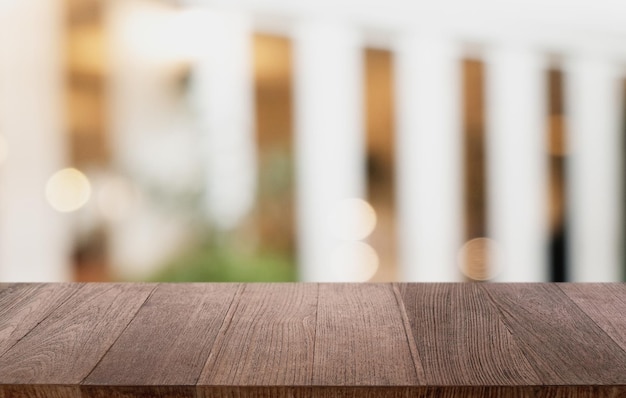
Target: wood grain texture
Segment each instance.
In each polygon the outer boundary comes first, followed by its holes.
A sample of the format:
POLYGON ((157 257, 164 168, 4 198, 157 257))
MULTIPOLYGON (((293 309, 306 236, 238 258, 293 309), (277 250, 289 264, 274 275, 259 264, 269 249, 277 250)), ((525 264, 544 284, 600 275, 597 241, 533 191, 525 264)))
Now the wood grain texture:
POLYGON ((330 386, 378 386, 422 384, 425 380, 420 379, 421 369, 417 370, 410 348, 400 309, 391 285, 387 284, 320 284, 316 334, 314 370, 312 384, 330 386))
POLYGON ((95 284, 79 285, 79 290, 61 304, 3 355, 0 358, 0 385, 15 384, 35 384, 68 385, 77 384, 85 378, 127 325, 153 289, 155 285, 95 284))
POLYGON ((159 284, 10 284, 0 287, 0 393, 0 398, 209 397, 213 398, 404 397, 473 398, 477 397, 606 398, 626 397, 626 351, 624 347, 626 323, 626 284, 159 284))
POLYGON ((281 386, 277 387, 257 386, 215 386, 211 391, 211 398, 356 398, 623 398, 626 393, 626 386, 367 386, 281 386))
POLYGON ((510 332, 501 320, 499 314, 491 305, 477 284, 468 283, 464 284, 400 284, 396 285, 403 299, 404 306, 411 328, 411 336, 415 341, 423 366, 427 383, 433 385, 534 385, 541 384, 539 378, 518 346, 510 332))
POLYGON ((5 287, 0 293, 0 357, 50 314, 54 310, 77 291, 82 286, 78 284, 12 284, 5 287))
POLYGON ((0 398, 81 398, 80 390, 78 385, 45 385, 0 385, 0 398))
MULTIPOLYGON (((475 386, 424 386, 414 387, 392 386, 351 387, 295 386, 277 387, 255 386, 238 387, 230 386, 213 386, 210 391, 211 398, 379 398, 556 398, 623 398, 626 393, 626 387, 622 386, 538 386, 534 387, 492 386, 483 387, 475 386)), ((46 385, 30 386, 17 386, 13 385, 0 390, 0 398, 75 398, 87 396, 98 398, 176 398, 188 396, 188 388, 170 386, 81 386, 79 392, 79 386, 50 386, 46 385)))
MULTIPOLYGON (((318 296, 318 286, 314 284, 252 284, 246 285, 236 300, 215 344, 208 361, 198 381, 198 386, 235 385, 241 386, 252 385, 309 385, 312 379, 316 312, 318 296)), ((214 396, 210 388, 201 389, 203 396, 214 396)))
POLYGON ((80 385, 81 398, 181 398, 196 397, 195 388, 187 385, 183 386, 161 385, 137 385, 129 386, 107 385, 80 385))
MULTIPOLYGON (((343 387, 339 386, 281 386, 277 387, 257 386, 211 386, 209 397, 216 398, 380 398, 483 398, 487 397, 498 398, 623 398, 626 393, 626 387, 622 386, 537 386, 533 387, 523 386, 416 386, 412 387, 398 386, 343 387)), ((44 386, 11 386, 0 392, 0 398, 65 398, 69 397, 122 398, 179 398, 188 396, 189 387, 167 386, 80 386, 81 396, 77 386, 44 386)))
MULTIPOLYGON (((160 386, 164 388, 150 388, 151 394, 163 394, 157 396, 195 396, 195 384, 205 363, 228 310, 239 287, 237 284, 161 284, 142 307, 128 327, 93 371, 82 383, 86 386, 160 386)), ((129 391, 118 388, 109 390, 91 387, 83 389, 83 396, 102 396, 101 391, 118 393, 110 396, 128 396, 129 391)))
POLYGON ((503 320, 540 378, 543 384, 558 385, 626 385, 626 353, 581 310, 563 292, 556 284, 493 284, 481 286, 494 305, 498 308, 503 320))
POLYGON ((626 352, 626 284, 622 283, 618 283, 602 284, 598 283, 590 284, 570 284, 558 284, 566 294, 572 300, 606 333, 626 352))

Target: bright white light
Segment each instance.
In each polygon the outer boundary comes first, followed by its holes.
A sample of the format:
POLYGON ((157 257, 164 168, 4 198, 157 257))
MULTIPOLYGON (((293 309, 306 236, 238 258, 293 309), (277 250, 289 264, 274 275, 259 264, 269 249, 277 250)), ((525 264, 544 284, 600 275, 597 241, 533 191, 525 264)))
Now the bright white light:
POLYGON ((77 210, 87 203, 91 194, 91 186, 89 181, 85 175, 77 169, 71 168, 67 168, 59 171, 50 177, 47 183, 45 192, 47 200, 51 207, 60 212, 72 212, 77 210))
POLYGON ((0 166, 5 163, 8 157, 8 145, 4 136, 0 134, 0 166))
POLYGON ((120 34, 123 39, 129 55, 142 61, 157 64, 181 61, 186 51, 186 41, 190 27, 179 29, 181 24, 178 10, 166 5, 155 2, 149 2, 136 3, 128 2, 128 4, 122 5, 123 9, 120 34))
POLYGON ((170 23, 169 29, 171 38, 170 43, 172 49, 180 59, 193 59, 206 50, 206 42, 207 34, 210 34, 210 25, 213 23, 210 11, 199 8, 184 8, 176 13, 170 23))
POLYGON ((367 281, 373 277, 377 271, 379 266, 379 258, 376 252, 372 247, 365 243, 356 241, 350 242, 343 242, 336 247, 331 253, 330 257, 330 261, 332 268, 334 274, 341 275, 350 275, 350 278, 356 278, 352 281, 359 282, 363 282, 367 281))
POLYGON ((137 204, 140 199, 140 194, 137 188, 128 180, 122 177, 113 177, 104 181, 101 186, 97 191, 96 198, 96 202, 99 210, 104 218, 110 221, 118 221, 126 217, 137 204))
POLYGON ((200 7, 192 7, 179 9, 155 2, 138 5, 127 5, 125 11, 121 34, 123 35, 124 41, 132 55, 149 62, 166 63, 195 60, 207 52, 207 41, 215 31, 217 25, 218 30, 223 26, 230 26, 239 24, 240 17, 237 13, 217 12, 200 7))
POLYGON ((464 275, 473 280, 477 280, 481 281, 493 279, 498 272, 494 259, 494 253, 497 248, 494 240, 482 237, 470 240, 465 243, 459 251, 457 259, 459 268, 464 275))
POLYGON ((339 201, 331 212, 328 221, 331 232, 337 239, 355 241, 364 239, 371 234, 375 227, 377 222, 376 212, 369 203, 361 199, 355 198, 352 198, 339 201))

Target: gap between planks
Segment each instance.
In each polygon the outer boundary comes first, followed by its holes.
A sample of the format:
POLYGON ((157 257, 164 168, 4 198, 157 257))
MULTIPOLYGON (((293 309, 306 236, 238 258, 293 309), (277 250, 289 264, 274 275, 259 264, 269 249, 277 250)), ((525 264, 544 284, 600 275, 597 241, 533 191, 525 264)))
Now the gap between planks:
POLYGON ((414 367, 417 380, 426 380, 426 376, 415 340, 408 317, 402 296, 397 283, 392 283, 391 288, 395 297, 402 320, 406 336, 414 367))
POLYGON ((105 352, 99 359, 88 374, 79 382, 79 385, 82 385, 85 381, 94 371, 102 361, 111 349, 124 333, 140 311, 141 309, 155 292, 157 288, 160 284, 155 284, 150 292, 142 303, 137 309, 134 315, 130 318, 125 326, 105 352))
MULTIPOLYGON (((216 337, 212 345, 207 358, 196 378, 194 385, 197 385, 205 370, 212 365, 213 361, 217 358, 217 353, 214 352, 216 347, 221 347, 224 339, 231 324, 239 303, 239 300, 243 294, 246 284, 243 283, 238 285, 235 293, 232 298, 225 316, 221 324, 216 337)), ((198 392, 196 390, 196 396, 199 396, 198 392)))

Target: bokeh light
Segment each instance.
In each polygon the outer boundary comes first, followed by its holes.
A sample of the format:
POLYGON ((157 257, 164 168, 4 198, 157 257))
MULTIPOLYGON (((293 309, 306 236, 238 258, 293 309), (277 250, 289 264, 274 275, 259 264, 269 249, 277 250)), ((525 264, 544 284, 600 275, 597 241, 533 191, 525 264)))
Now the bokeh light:
POLYGON ((371 234, 375 227, 377 222, 377 216, 375 211, 371 205, 364 200, 357 198, 350 198, 338 202, 333 209, 329 217, 329 224, 332 234, 337 238, 343 240, 355 241, 365 239, 371 234))
POLYGON ((52 175, 47 183, 45 192, 47 200, 51 207, 60 212, 72 212, 78 210, 88 202, 91 194, 91 185, 88 179, 83 173, 76 169, 72 168, 67 168, 59 171, 52 175))
POLYGON ((357 241, 341 242, 331 253, 330 259, 330 263, 335 274, 344 275, 350 275, 350 279, 359 282, 364 282, 370 280, 377 272, 379 265, 379 257, 375 250, 369 245, 363 242, 357 241))
POLYGON ((473 280, 482 281, 493 279, 497 273, 497 268, 492 260, 494 251, 497 249, 496 242, 488 238, 480 237, 468 241, 463 245, 458 254, 458 264, 461 271, 465 276, 473 280))

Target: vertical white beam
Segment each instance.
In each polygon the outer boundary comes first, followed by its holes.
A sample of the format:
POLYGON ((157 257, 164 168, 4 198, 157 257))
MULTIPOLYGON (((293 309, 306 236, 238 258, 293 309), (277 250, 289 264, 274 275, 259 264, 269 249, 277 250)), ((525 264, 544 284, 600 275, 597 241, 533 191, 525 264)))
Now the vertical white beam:
POLYGON ((547 281, 549 273, 547 258, 547 216, 546 212, 547 156, 545 149, 546 103, 545 67, 543 57, 528 48, 493 48, 488 54, 486 71, 488 199, 488 231, 495 241, 496 252, 490 253, 490 265, 496 273, 496 280, 511 282, 538 282, 547 281))
POLYGON ((205 140, 204 157, 206 164, 206 207, 211 220, 221 229, 229 229, 235 227, 251 210, 255 202, 257 173, 256 150, 256 140, 254 128, 254 92, 252 54, 252 37, 251 22, 245 15, 233 12, 198 10, 197 21, 202 23, 202 27, 196 33, 202 32, 202 50, 195 68, 195 92, 205 140))
POLYGON ((47 179, 65 164, 64 134, 62 120, 63 92, 62 47, 63 33, 62 4, 58 1, 23 0, 19 1, 0 1, 0 132, 5 138, 8 156, 0 167, 0 281, 65 281, 71 278, 69 233, 66 216, 56 213, 46 202, 44 194, 47 179))
POLYGON ((400 255, 402 279, 408 281, 460 281, 460 273, 456 263, 456 257, 461 245, 462 227, 461 132, 460 109, 460 64, 456 46, 446 41, 409 34, 400 40, 396 49, 396 58, 397 160, 398 221, 400 228, 400 255))
POLYGON ((299 265, 301 279, 305 281, 350 281, 358 278, 349 267, 342 267, 332 261, 332 252, 340 242, 333 234, 333 223, 329 218, 340 201, 348 198, 363 197, 365 190, 365 178, 362 82, 363 69, 360 42, 357 32, 348 26, 327 22, 307 22, 299 25, 294 36, 294 66, 296 133, 295 137, 299 265))
POLYGON ((568 193, 569 218, 571 227, 570 249, 571 279, 576 282, 607 282, 621 280, 621 238, 620 234, 621 214, 621 180, 622 131, 620 122, 621 88, 617 67, 609 60, 593 54, 581 54, 566 63, 566 108, 569 128, 568 193))
POLYGON ((130 184, 124 193, 124 183, 115 185, 111 189, 119 195, 134 198, 134 208, 126 215, 110 223, 109 230, 109 252, 112 275, 117 278, 139 279, 151 276, 164 260, 177 253, 187 237, 188 229, 180 219, 159 208, 158 199, 148 195, 141 195, 142 188, 157 188, 174 195, 189 184, 189 175, 194 173, 198 156, 193 145, 186 141, 197 141, 196 126, 188 122, 187 113, 181 113, 183 90, 178 86, 180 66, 189 63, 182 51, 189 45, 186 26, 180 23, 181 10, 170 4, 148 0, 111 0, 105 2, 109 72, 107 77, 112 157, 113 168, 131 178, 139 187, 130 184))

